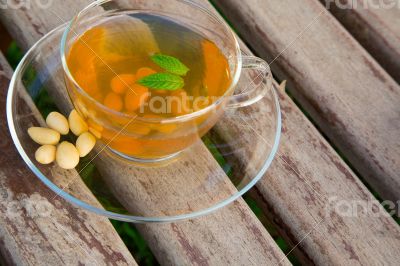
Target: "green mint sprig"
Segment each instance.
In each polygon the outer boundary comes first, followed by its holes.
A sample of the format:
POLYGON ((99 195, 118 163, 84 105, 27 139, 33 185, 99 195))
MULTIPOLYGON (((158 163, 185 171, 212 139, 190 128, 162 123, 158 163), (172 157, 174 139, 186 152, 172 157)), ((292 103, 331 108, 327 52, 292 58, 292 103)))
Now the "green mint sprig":
POLYGON ((161 54, 155 54, 150 57, 153 62, 168 72, 162 73, 157 73, 146 76, 138 80, 137 83, 148 88, 158 90, 176 90, 182 88, 184 85, 184 79, 180 76, 185 76, 189 70, 189 68, 183 64, 180 60, 172 56, 165 55, 161 54))
POLYGON ((151 60, 156 64, 168 72, 174 74, 181 76, 185 76, 189 70, 189 68, 185 65, 178 59, 172 56, 160 54, 156 54, 151 56, 151 60))
POLYGON ((176 90, 181 88, 184 86, 184 82, 183 78, 177 75, 170 73, 156 73, 144 77, 137 81, 140 85, 153 89, 160 90, 176 90))

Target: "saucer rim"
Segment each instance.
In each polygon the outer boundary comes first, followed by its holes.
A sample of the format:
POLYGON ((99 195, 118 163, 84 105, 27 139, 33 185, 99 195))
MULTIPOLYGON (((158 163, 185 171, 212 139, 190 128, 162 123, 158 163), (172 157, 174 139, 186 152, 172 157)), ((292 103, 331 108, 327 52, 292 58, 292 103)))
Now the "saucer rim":
POLYGON ((13 142, 16 147, 18 152, 31 171, 49 188, 55 193, 74 205, 96 214, 117 220, 134 223, 166 223, 195 218, 209 214, 231 203, 239 198, 251 188, 263 177, 276 155, 280 143, 282 123, 281 118, 281 112, 278 95, 273 85, 271 91, 275 105, 275 111, 277 114, 277 123, 274 143, 267 159, 256 176, 245 186, 227 198, 210 207, 206 208, 186 214, 167 216, 149 216, 149 217, 120 214, 93 206, 73 196, 57 186, 51 181, 39 170, 26 153, 18 137, 13 118, 13 96, 17 93, 16 86, 18 76, 22 73, 21 71, 27 63, 31 54, 46 40, 53 35, 61 31, 60 38, 62 33, 68 23, 65 23, 55 28, 46 34, 35 43, 25 54, 12 75, 7 94, 6 107, 7 123, 13 142))

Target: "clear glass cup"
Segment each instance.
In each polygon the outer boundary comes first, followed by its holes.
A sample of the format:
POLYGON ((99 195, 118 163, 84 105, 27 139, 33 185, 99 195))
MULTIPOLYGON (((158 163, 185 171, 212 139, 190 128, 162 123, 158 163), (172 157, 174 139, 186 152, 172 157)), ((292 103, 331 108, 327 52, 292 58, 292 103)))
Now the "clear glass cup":
MULTIPOLYGON (((173 159, 153 164, 147 163, 141 164, 124 159, 104 147, 104 143, 98 143, 93 151, 81 160, 77 169, 63 170, 55 163, 44 165, 37 162, 35 158, 35 152, 40 146, 29 137, 27 130, 33 126, 46 126, 44 119, 50 111, 58 111, 67 116, 73 107, 65 88, 64 75, 59 49, 62 35, 67 25, 62 25, 47 34, 29 49, 15 70, 9 88, 7 99, 7 117, 8 125, 14 144, 25 163, 38 178, 55 193, 54 198, 60 197, 84 210, 114 219, 138 223, 161 222, 174 222, 206 215, 223 207, 238 199, 258 182, 262 178, 266 179, 279 178, 268 170, 277 154, 281 133, 281 115, 277 93, 273 87, 261 100, 242 108, 226 108, 214 127, 199 141, 173 159)), ((236 89, 243 92, 252 90, 253 86, 266 86, 256 78, 262 71, 252 68, 242 72, 236 89)), ((62 138, 74 143, 76 138, 72 133, 62 138)), ((41 215, 52 215, 51 210, 41 215)))
POLYGON ((227 24, 202 5, 186 0, 143 1, 104 0, 95 2, 84 9, 69 23, 63 35, 61 43, 61 52, 62 60, 68 92, 73 104, 80 114, 85 118, 92 130, 115 153, 123 157, 134 161, 145 162, 161 161, 173 157, 196 142, 216 124, 225 110, 248 106, 260 100, 272 87, 272 76, 268 64, 260 58, 243 55, 240 50, 238 42, 234 34, 227 24), (224 95, 216 99, 212 99, 211 104, 204 108, 192 108, 183 114, 170 117, 144 117, 115 111, 109 108, 89 95, 78 83, 74 78, 69 67, 67 58, 71 48, 78 38, 95 24, 117 16, 129 16, 137 14, 155 14, 164 16, 180 24, 188 25, 206 38, 214 42, 227 59, 229 64, 229 70, 232 81, 224 95), (241 91, 236 87, 242 74, 242 69, 249 70, 253 77, 247 86, 240 86, 241 91))

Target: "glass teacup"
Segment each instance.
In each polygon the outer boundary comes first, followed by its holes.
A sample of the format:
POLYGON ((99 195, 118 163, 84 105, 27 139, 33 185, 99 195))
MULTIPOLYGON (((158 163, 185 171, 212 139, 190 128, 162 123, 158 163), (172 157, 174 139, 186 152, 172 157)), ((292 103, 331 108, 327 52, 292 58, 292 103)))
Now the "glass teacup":
MULTIPOLYGON (((61 47, 62 60, 68 92, 76 109, 88 123, 90 131, 101 140, 115 153, 129 159, 142 162, 150 162, 163 160, 173 157, 196 142, 213 127, 226 110, 251 105, 263 97, 267 91, 272 88, 272 77, 268 64, 264 61, 256 57, 242 55, 235 35, 226 23, 221 20, 209 10, 203 6, 187 0, 140 1, 118 1, 104 0, 95 2, 84 9, 72 20, 63 35, 61 47), (213 98, 200 96, 190 98, 186 95, 173 93, 167 97, 153 97, 154 101, 147 103, 131 113, 117 111, 107 106, 103 102, 89 94, 79 83, 72 73, 68 60, 68 56, 72 47, 79 37, 101 21, 123 16, 134 16, 139 14, 154 14, 169 18, 179 24, 187 25, 194 29, 206 38, 216 44, 227 60, 230 83, 222 95, 213 98), (244 86, 235 86, 245 74, 249 82, 244 86), (142 114, 149 109, 154 113, 168 114, 168 116, 142 114), (246 69, 247 74, 242 72, 242 68, 246 69)), ((107 65, 110 71, 114 70, 107 65)))

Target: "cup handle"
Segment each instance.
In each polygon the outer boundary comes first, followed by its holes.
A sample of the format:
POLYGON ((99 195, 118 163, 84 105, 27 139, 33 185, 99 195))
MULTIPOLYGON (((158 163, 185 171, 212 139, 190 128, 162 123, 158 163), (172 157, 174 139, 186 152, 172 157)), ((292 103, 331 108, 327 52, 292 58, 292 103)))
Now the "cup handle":
POLYGON ((248 106, 258 101, 264 97, 268 91, 272 89, 273 80, 271 71, 269 66, 267 62, 260 58, 254 56, 242 55, 242 71, 241 76, 245 74, 244 71, 251 71, 255 73, 253 75, 249 75, 251 81, 244 84, 240 84, 240 80, 236 87, 235 91, 240 87, 242 87, 241 92, 236 94, 234 93, 230 98, 227 104, 226 108, 236 108, 248 106))

